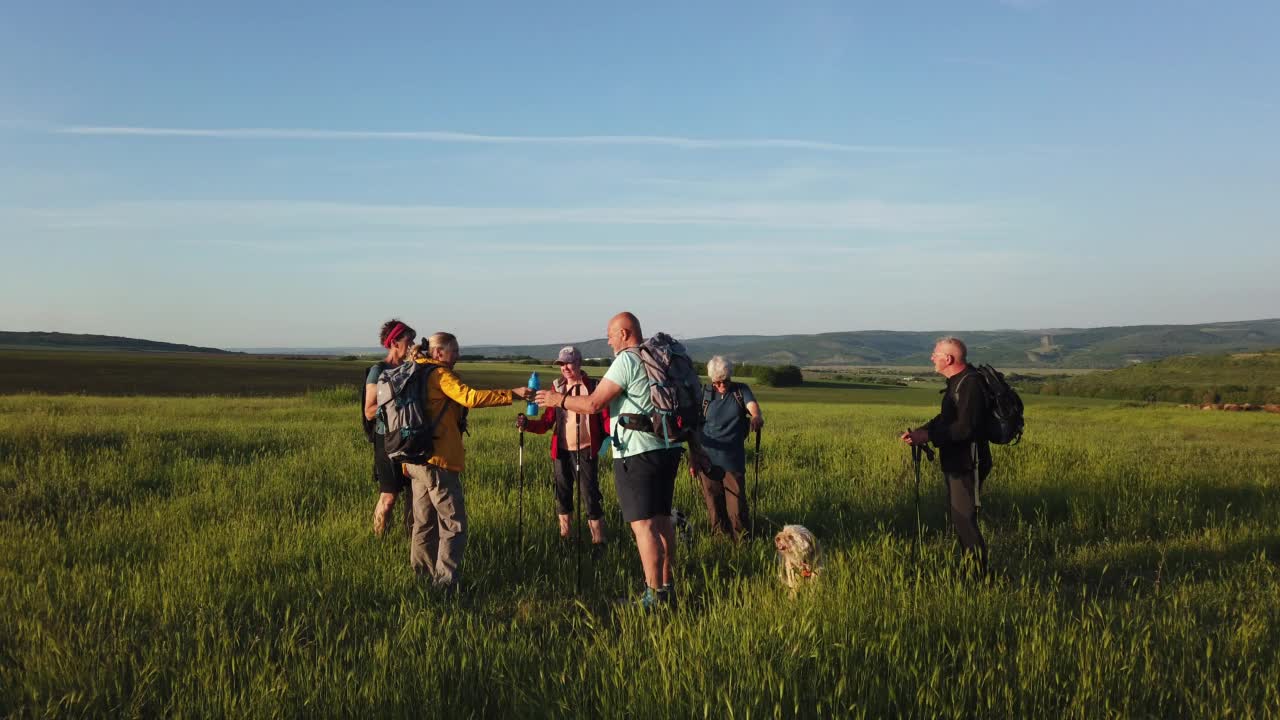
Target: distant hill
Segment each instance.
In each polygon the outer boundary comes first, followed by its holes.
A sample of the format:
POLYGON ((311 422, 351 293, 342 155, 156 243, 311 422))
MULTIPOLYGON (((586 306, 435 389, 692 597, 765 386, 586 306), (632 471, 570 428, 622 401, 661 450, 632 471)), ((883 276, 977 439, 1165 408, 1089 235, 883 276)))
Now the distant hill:
MULTIPOLYGON (((1005 367, 1084 368, 1116 368, 1178 355, 1256 351, 1280 346, 1280 318, 1195 325, 1164 325, 1130 326, 1085 329, 1071 328, 1032 330, 980 331, 955 330, 922 332, 878 331, 839 332, 810 335, 758 336, 716 336, 683 340, 691 353, 700 360, 719 354, 734 360, 765 364, 792 364, 809 367, 852 365, 927 366, 934 339, 944 334, 958 335, 968 342, 973 360, 1005 367)), ((564 343, 511 346, 465 346, 464 353, 492 356, 529 356, 551 359, 564 343)), ((612 353, 603 339, 574 342, 586 357, 609 357, 612 353)))
POLYGON ((49 332, 16 332, 0 331, 0 349, 29 349, 52 350, 169 352, 223 354, 233 354, 221 349, 114 336, 49 332))
MULTIPOLYGON (((958 335, 968 342, 973 360, 1006 368, 1112 369, 1177 356, 1251 352, 1280 347, 1280 318, 1195 325, 1162 325, 986 331, 943 330, 923 332, 863 331, 781 336, 741 335, 694 338, 683 340, 695 358, 703 360, 718 354, 740 362, 775 365, 792 364, 804 367, 871 366, 927 366, 934 339, 944 334, 958 335)), ((118 337, 53 333, 24 333, 0 332, 0 348, 107 350, 220 353, 224 350, 118 337)), ((563 344, 576 344, 587 358, 613 356, 604 339, 565 341, 536 345, 467 345, 464 336, 463 351, 467 356, 553 358, 563 344)), ((375 347, 314 347, 306 348, 240 348, 236 350, 256 354, 323 356, 381 355, 383 351, 375 347)))
POLYGON ((1175 357, 1105 372, 1091 373, 1065 379, 1053 379, 1039 387, 1040 394, 1196 403, 1209 402, 1244 403, 1280 403, 1280 348, 1267 351, 1233 353, 1217 355, 1175 357))
POLYGON ((382 358, 387 353, 386 349, 375 346, 339 346, 317 347, 238 347, 228 348, 229 351, 256 355, 330 357, 347 356, 370 357, 382 358))

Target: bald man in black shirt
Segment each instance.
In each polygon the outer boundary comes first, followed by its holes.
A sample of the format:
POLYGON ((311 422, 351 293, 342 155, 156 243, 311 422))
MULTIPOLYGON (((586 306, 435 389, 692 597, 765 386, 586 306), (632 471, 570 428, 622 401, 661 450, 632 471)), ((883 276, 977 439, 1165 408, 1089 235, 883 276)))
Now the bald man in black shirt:
POLYGON ((991 470, 992 464, 989 444, 982 431, 988 412, 984 380, 976 370, 967 364, 967 347, 959 338, 947 337, 937 341, 931 359, 937 372, 947 378, 940 413, 921 428, 904 433, 900 438, 909 445, 931 443, 939 449, 940 461, 948 489, 951 519, 964 555, 976 556, 980 571, 985 572, 987 561, 987 547, 977 521, 981 485, 991 470))

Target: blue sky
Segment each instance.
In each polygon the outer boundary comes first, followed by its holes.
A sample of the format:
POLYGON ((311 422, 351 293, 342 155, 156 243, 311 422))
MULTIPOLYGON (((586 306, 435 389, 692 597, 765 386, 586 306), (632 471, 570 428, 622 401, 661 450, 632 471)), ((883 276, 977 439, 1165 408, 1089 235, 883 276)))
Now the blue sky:
POLYGON ((647 328, 685 336, 877 329, 947 330, 1205 322, 1280 316, 1280 44, 1280 5, 1273 2, 1131 2, 952 0, 944 2, 580 3, 8 3, 0 37, 0 329, 105 333, 226 347, 372 344, 381 320, 398 314, 422 331, 452 329, 467 344, 550 342, 599 337, 610 314, 631 308, 647 328))

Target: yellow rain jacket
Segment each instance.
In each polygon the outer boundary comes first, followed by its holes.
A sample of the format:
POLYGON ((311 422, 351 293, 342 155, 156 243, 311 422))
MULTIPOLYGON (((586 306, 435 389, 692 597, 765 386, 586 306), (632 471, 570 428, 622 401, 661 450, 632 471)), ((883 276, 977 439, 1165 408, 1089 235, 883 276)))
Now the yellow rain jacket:
POLYGON ((428 421, 433 422, 444 411, 434 433, 433 456, 428 460, 429 464, 456 472, 463 472, 465 464, 465 452, 460 424, 461 414, 460 406, 468 408, 493 407, 511 405, 514 398, 510 390, 486 390, 474 389, 464 384, 452 370, 433 360, 418 358, 414 360, 421 365, 433 365, 437 367, 428 377, 426 410, 428 421))

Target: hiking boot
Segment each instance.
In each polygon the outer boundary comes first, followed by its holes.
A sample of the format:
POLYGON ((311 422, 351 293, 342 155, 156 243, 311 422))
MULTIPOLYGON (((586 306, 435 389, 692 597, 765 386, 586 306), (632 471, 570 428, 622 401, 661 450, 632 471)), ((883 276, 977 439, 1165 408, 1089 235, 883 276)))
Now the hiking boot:
POLYGON ((659 593, 650 587, 647 587, 637 602, 641 609, 647 613, 653 611, 658 608, 661 602, 659 598, 659 593))

